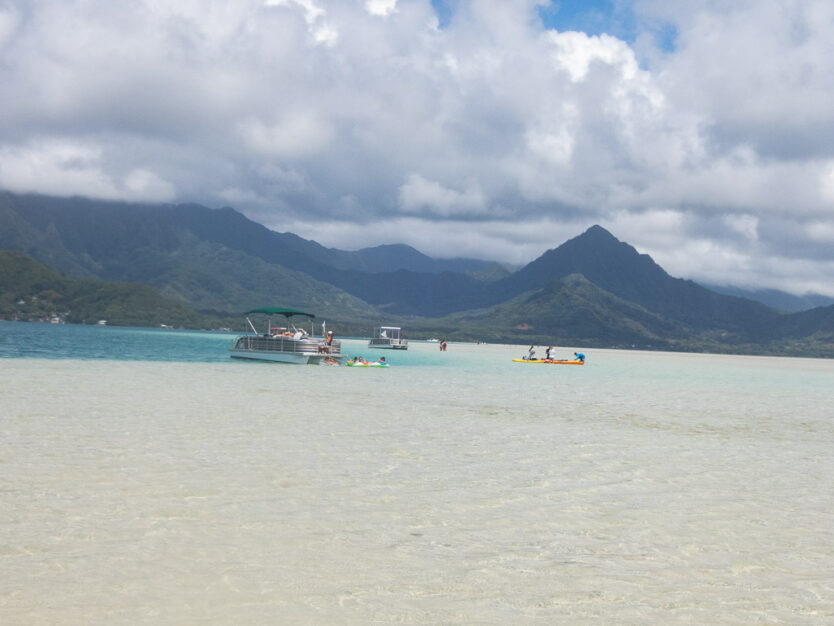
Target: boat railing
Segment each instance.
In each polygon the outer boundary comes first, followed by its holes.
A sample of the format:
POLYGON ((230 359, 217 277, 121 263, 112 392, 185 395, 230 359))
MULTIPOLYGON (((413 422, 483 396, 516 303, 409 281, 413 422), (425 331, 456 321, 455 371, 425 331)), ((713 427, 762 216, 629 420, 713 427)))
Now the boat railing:
POLYGON ((408 339, 375 337, 370 339, 369 345, 408 345, 408 339))
POLYGON ((333 340, 327 351, 319 349, 323 346, 327 346, 326 342, 322 339, 295 340, 290 338, 256 335, 248 335, 237 338, 233 349, 262 352, 276 352, 311 353, 318 354, 324 352, 335 354, 341 354, 341 341, 333 340))

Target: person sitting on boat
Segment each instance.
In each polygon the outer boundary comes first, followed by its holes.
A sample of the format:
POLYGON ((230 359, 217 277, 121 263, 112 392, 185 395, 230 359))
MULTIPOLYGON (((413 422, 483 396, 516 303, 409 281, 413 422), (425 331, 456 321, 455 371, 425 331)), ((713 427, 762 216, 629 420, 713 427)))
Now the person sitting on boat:
POLYGON ((383 355, 379 360, 380 363, 386 363, 386 359, 383 355))
POLYGON ((545 355, 546 353, 546 360, 552 360, 551 353, 553 347, 551 344, 546 350, 545 355))
POLYGON ((531 345, 529 349, 527 359, 529 360, 533 360, 535 355, 535 350, 533 345, 531 345))
POLYGON ((576 352, 574 353, 576 360, 583 362, 584 362, 585 358, 585 356, 583 353, 579 352, 579 353, 576 352))
POLYGON ((333 335, 333 331, 328 331, 325 343, 319 346, 319 352, 326 353, 330 353, 334 334, 333 335))
POLYGON ((302 339, 304 335, 304 331, 302 330, 296 330, 296 332, 294 333, 292 338, 297 341, 298 340, 302 339))

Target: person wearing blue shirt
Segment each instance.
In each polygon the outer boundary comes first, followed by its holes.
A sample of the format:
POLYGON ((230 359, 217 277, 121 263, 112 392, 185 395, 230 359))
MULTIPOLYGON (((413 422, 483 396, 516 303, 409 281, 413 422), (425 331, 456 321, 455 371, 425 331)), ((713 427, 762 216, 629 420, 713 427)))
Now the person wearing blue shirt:
POLYGON ((580 353, 575 352, 574 354, 576 359, 580 361, 584 362, 585 358, 585 356, 584 354, 580 352, 580 353))

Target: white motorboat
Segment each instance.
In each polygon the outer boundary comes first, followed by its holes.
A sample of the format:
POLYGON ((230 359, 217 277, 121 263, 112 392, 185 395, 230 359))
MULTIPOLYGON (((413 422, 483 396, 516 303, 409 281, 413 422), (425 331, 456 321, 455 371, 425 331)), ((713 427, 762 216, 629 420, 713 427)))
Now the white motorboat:
POLYGON ((297 364, 342 365, 346 356, 341 354, 341 342, 334 339, 332 330, 318 337, 313 335, 312 321, 310 332, 295 326, 290 319, 294 317, 305 317, 313 320, 316 315, 291 309, 271 307, 263 307, 246 312, 246 319, 253 333, 241 336, 236 339, 230 349, 230 358, 297 364), (259 333, 249 315, 267 315, 266 332, 259 333), (272 327, 271 316, 282 315, 286 320, 286 327, 272 327))
POLYGON ((368 344, 368 348, 390 349, 399 350, 407 350, 408 346, 408 340, 404 338, 400 327, 386 326, 382 326, 374 329, 374 333, 368 344))

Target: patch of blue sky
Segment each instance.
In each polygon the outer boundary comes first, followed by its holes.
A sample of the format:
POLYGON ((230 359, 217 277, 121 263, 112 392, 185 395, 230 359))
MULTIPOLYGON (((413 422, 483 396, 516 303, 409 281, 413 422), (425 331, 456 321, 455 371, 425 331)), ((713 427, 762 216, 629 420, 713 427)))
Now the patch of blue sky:
MULTIPOLYGON (((677 30, 673 24, 666 23, 649 25, 641 21, 636 14, 631 0, 551 0, 537 7, 538 15, 544 28, 560 31, 577 31, 592 35, 610 34, 632 45, 640 33, 650 32, 657 47, 667 53, 676 50, 677 30)), ((444 28, 454 16, 456 0, 431 0, 437 16, 440 28, 444 28)))
POLYGON ((590 35, 609 34, 633 45, 639 34, 649 33, 653 38, 656 46, 666 52, 673 52, 676 46, 677 30, 674 25, 667 23, 646 23, 635 13, 633 1, 629 0, 553 0, 538 7, 538 13, 544 27, 561 31, 580 31, 590 35))
POLYGON ((668 23, 664 23, 652 31, 654 38, 654 42, 657 47, 665 52, 673 52, 677 48, 678 30, 674 24, 668 23))
POLYGON ((636 18, 631 3, 618 0, 554 0, 538 7, 538 13, 544 27, 561 31, 577 31, 592 35, 608 34, 619 38, 630 43, 635 40, 637 32, 636 18))
POLYGON ((454 0, 432 0, 433 7, 438 19, 438 26, 442 29, 447 26, 452 17, 453 11, 452 5, 454 0))

